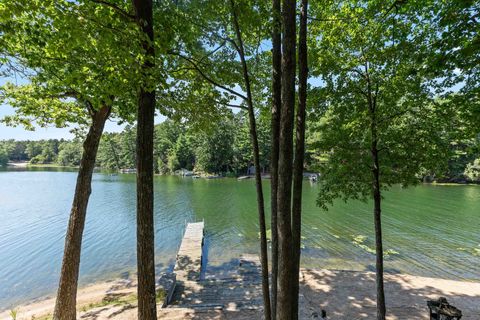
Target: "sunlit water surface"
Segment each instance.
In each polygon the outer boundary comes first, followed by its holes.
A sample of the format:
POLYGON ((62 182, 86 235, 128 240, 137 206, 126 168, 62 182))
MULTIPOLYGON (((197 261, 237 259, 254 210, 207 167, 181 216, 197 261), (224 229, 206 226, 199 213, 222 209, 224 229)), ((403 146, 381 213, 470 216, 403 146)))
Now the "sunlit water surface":
MULTIPOLYGON (((394 188, 386 194, 383 207, 384 247, 392 252, 386 259, 386 271, 426 276, 480 281, 480 186, 458 186, 423 185, 409 189, 394 188)), ((76 180, 76 172, 36 170, 0 172, 0 310, 31 299, 54 294, 58 281, 66 228, 76 180)), ((257 253, 259 244, 254 182, 250 180, 222 179, 210 180, 155 176, 155 238, 157 271, 161 272, 172 268, 186 222, 205 220, 206 229, 205 252, 209 272, 218 272, 228 269, 231 261, 243 253, 257 253)), ((135 274, 136 259, 135 176, 95 173, 93 180, 93 190, 89 205, 83 241, 80 276, 80 285, 135 274)), ((358 202, 338 202, 326 213, 315 205, 318 187, 306 181, 304 185, 302 264, 307 267, 360 270, 374 270, 373 239, 372 205, 358 202)), ((269 181, 265 179, 266 205, 269 210, 269 181)))

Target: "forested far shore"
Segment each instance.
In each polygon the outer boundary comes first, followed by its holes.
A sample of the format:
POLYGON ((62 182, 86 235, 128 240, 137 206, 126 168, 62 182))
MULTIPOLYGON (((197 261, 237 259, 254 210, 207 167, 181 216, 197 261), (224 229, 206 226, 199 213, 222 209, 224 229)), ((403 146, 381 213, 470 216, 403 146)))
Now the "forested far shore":
MULTIPOLYGON (((250 147, 248 122, 244 113, 240 112, 226 117, 220 126, 205 129, 191 128, 187 125, 169 119, 155 126, 154 155, 154 169, 157 174, 171 174, 180 169, 210 174, 219 174, 234 176, 250 174, 253 163, 250 147)), ((27 162, 32 165, 78 166, 81 158, 83 136, 74 139, 22 140, 0 140, 0 166, 6 166, 8 162, 27 162)), ((429 182, 480 183, 480 138, 449 141, 451 154, 445 172, 418 172, 419 179, 429 182)), ((108 170, 115 170, 135 168, 136 127, 128 124, 121 133, 104 133, 98 151, 96 166, 108 170)), ((304 166, 306 171, 321 172, 323 164, 328 157, 328 152, 317 147, 318 138, 313 130, 307 128, 306 151, 304 166)), ((269 172, 271 149, 269 119, 262 114, 258 119, 258 129, 262 172, 269 172)), ((309 128, 314 127, 313 123, 309 128)))
MULTIPOLYGON (((168 120, 156 125, 154 132, 154 169, 156 173, 163 174, 173 173, 179 169, 194 170, 198 172, 217 174, 246 175, 253 164, 250 146, 248 120, 243 113, 229 115, 222 120, 222 125, 204 129, 192 128, 185 124, 168 120)), ((79 166, 81 158, 83 136, 69 140, 61 139, 37 140, 0 140, 0 157, 4 166, 9 162, 27 162, 32 165, 53 164, 60 166, 79 166)), ((103 133, 99 147, 95 166, 105 169, 115 170, 135 168, 136 162, 136 127, 128 124, 121 133, 103 133)), ((259 140, 261 151, 261 168, 264 172, 268 170, 270 154, 270 141, 269 120, 259 118, 258 122, 259 140)))

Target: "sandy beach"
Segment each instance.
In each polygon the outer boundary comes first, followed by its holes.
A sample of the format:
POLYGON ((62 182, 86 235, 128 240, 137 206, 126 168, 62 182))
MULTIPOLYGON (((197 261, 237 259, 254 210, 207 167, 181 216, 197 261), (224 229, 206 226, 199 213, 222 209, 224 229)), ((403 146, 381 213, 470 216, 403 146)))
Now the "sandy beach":
MULTIPOLYGON (((375 306, 375 274, 370 272, 342 271, 301 269, 300 319, 319 319, 322 309, 327 312, 327 319, 373 319, 376 313, 375 306)), ((457 281, 400 274, 385 274, 385 285, 388 319, 393 320, 399 319, 412 320, 429 319, 426 300, 446 297, 450 303, 462 310, 464 320, 480 320, 480 282, 457 281)), ((89 320, 119 320, 136 319, 136 280, 116 280, 92 285, 80 289, 78 295, 78 318, 89 320)), ((223 308, 192 308, 176 307, 158 308, 158 319, 261 319, 261 308, 236 308, 234 304, 223 308)), ((48 320, 53 310, 55 299, 49 298, 16 307, 17 320, 48 320)), ((0 312, 0 319, 11 319, 10 311, 0 312)))
POLYGON ((8 162, 8 164, 7 165, 11 167, 24 168, 28 166, 29 162, 25 161, 21 161, 23 162, 8 162))

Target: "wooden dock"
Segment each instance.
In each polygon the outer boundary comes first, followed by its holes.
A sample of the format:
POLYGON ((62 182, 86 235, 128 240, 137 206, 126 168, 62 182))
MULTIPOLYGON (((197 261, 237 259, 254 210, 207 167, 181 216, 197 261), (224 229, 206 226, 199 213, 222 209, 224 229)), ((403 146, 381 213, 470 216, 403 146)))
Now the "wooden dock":
POLYGON ((176 278, 176 284, 171 296, 167 300, 168 308, 189 308, 193 310, 216 310, 220 309, 236 311, 244 309, 256 309, 262 307, 260 267, 258 256, 254 255, 242 255, 237 261, 237 265, 232 267, 224 277, 219 277, 215 275, 205 277, 205 279, 200 277, 202 270, 202 257, 204 229, 204 222, 188 223, 177 256, 174 271, 176 278))
POLYGON ((199 222, 195 223, 188 223, 186 227, 185 233, 176 258, 176 263, 174 269, 177 281, 199 281, 202 267, 202 254, 203 246, 204 226, 204 222, 199 222))
POLYGON ((254 255, 242 255, 242 256, 229 262, 230 268, 220 275, 215 273, 211 274, 206 273, 205 278, 198 281, 184 281, 179 283, 172 298, 172 302, 168 308, 188 308, 205 310, 220 309, 230 311, 235 311, 247 309, 257 309, 262 307, 261 269, 258 256, 254 255))

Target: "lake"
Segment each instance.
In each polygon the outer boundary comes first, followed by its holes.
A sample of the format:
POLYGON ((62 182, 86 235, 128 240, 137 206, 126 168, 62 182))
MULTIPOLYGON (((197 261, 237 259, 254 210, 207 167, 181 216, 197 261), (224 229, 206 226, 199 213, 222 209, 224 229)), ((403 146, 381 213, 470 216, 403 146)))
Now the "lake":
MULTIPOLYGON (((54 294, 58 281, 65 235, 76 178, 76 171, 38 169, 0 170, 0 310, 35 298, 54 294)), ((462 280, 480 280, 480 186, 458 185, 422 185, 409 189, 394 188, 385 194, 383 209, 384 247, 390 251, 385 262, 386 271, 462 280)), ((157 176, 155 180, 155 234, 157 272, 171 269, 187 222, 204 220, 206 228, 205 253, 208 264, 207 271, 213 273, 228 269, 231 261, 243 253, 257 253, 259 244, 254 180, 223 179, 211 180, 184 178, 172 176, 157 176)), ((93 179, 93 192, 89 203, 82 250, 80 285, 124 276, 135 273, 136 259, 135 175, 122 174, 114 176, 95 172, 93 179)), ((304 181, 302 265, 306 267, 359 270, 374 270, 375 256, 370 252, 373 248, 373 224, 372 205, 359 202, 338 202, 326 213, 315 205, 318 189, 317 185, 304 181)), ((264 180, 268 210, 269 180, 264 180)))

